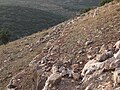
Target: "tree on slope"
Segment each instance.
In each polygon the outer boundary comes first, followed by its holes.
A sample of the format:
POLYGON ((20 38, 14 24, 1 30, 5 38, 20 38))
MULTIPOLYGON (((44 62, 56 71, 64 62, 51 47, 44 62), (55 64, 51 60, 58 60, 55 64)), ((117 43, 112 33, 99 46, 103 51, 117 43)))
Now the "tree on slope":
POLYGON ((7 44, 10 39, 10 34, 8 30, 3 28, 1 28, 0 31, 0 40, 3 44, 7 44))

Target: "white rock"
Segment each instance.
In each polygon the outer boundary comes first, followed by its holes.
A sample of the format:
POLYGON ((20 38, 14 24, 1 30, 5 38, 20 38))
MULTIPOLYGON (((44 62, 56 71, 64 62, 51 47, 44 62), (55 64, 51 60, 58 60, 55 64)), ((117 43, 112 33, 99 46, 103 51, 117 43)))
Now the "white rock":
POLYGON ((11 89, 7 88, 7 90, 17 90, 13 88, 11 89))
POLYGON ((115 59, 120 59, 120 50, 115 54, 114 55, 115 59))
POLYGON ((100 49, 99 52, 102 53, 106 52, 106 50, 107 50, 105 45, 103 44, 100 49))
POLYGON ((91 60, 87 62, 84 67, 81 74, 83 76, 90 74, 91 74, 95 71, 103 68, 104 64, 104 62, 96 62, 95 60, 91 60))
POLYGON ((87 46, 93 43, 92 39, 91 41, 86 41, 85 45, 87 46))
POLYGON ((37 62, 37 60, 33 60, 29 63, 29 67, 33 67, 36 66, 37 62))
POLYGON ((59 70, 57 66, 53 65, 52 70, 51 68, 52 73, 57 73, 59 70))
POLYGON ((61 76, 62 77, 59 73, 53 73, 55 74, 51 74, 49 78, 48 76, 48 80, 47 78, 44 88, 41 90, 51 90, 51 88, 56 86, 61 80, 61 76))
POLYGON ((120 48, 120 40, 118 41, 117 41, 115 45, 112 47, 115 47, 116 50, 119 50, 120 48))
POLYGON ((62 66, 59 68, 59 72, 61 72, 66 69, 64 66, 62 66))
POLYGON ((114 76, 113 74, 114 82, 115 85, 120 84, 120 67, 119 69, 114 71, 114 76))
POLYGON ((113 69, 120 67, 120 59, 115 59, 117 60, 113 59, 110 65, 110 68, 113 69))
POLYGON ((85 90, 90 90, 93 84, 92 82, 91 84, 86 87, 85 90))

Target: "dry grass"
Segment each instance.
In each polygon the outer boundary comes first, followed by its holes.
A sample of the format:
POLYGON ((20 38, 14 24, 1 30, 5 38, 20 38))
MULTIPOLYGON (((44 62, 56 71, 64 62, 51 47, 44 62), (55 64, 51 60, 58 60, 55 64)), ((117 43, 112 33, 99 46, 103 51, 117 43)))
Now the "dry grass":
POLYGON ((5 67, 3 68, 5 69, 1 70, 0 75, 0 90, 4 90, 9 81, 11 77, 15 75, 15 74, 19 72, 25 68, 28 67, 29 62, 38 54, 40 53, 44 46, 45 46, 46 42, 34 47, 33 50, 34 51, 29 52, 31 51, 26 50, 26 48, 25 48, 27 44, 31 44, 31 43, 35 44, 37 41, 38 40, 42 37, 46 35, 45 34, 52 31, 53 30, 46 31, 46 30, 42 32, 39 32, 30 36, 23 38, 19 40, 17 40, 13 42, 11 42, 6 45, 1 45, 0 48, 0 68, 5 67), (6 60, 8 60, 9 58, 9 61, 6 62, 6 60))
MULTIPOLYGON (((120 9, 119 5, 116 3, 111 3, 97 9, 93 10, 92 10, 86 13, 85 16, 82 16, 81 19, 74 20, 74 23, 72 24, 68 27, 66 28, 64 25, 62 29, 63 29, 63 35, 58 38, 57 41, 59 40, 61 41, 60 48, 64 50, 63 51, 61 54, 61 57, 58 58, 62 58, 62 56, 64 56, 67 58, 63 59, 64 60, 73 59, 74 61, 81 60, 85 62, 86 60, 87 62, 86 54, 83 55, 79 57, 78 58, 78 54, 74 53, 77 52, 82 48, 90 48, 85 46, 85 43, 87 39, 91 39, 95 41, 92 47, 94 49, 97 47, 101 46, 103 44, 109 44, 109 42, 115 42, 120 39, 120 13, 119 9, 120 9), (93 14, 96 10, 97 14, 94 18, 93 15, 93 14), (81 41, 80 42, 78 46, 77 41, 81 41)), ((28 63, 32 60, 33 57, 40 53, 43 47, 45 46, 46 42, 34 48, 35 49, 31 52, 24 51, 20 52, 20 49, 24 48, 27 43, 36 43, 36 42, 40 37, 44 37, 45 33, 50 32, 52 32, 52 30, 48 30, 46 31, 41 33, 37 33, 30 36, 10 43, 5 46, 0 46, 0 66, 2 66, 7 65, 5 69, 2 71, 0 75, 0 79, 4 78, 3 79, 0 84, 0 90, 4 90, 6 85, 7 85, 9 80, 12 77, 8 77, 11 72, 12 75, 13 76, 20 71, 28 67, 28 63), (4 64, 4 60, 10 55, 12 58, 11 62, 4 64), (17 55, 21 53, 23 53, 23 55, 21 58, 17 58, 17 55)), ((26 74, 25 79, 23 85, 29 85, 22 90, 29 90, 31 87, 32 82, 27 82, 30 80, 27 80, 29 77, 28 78, 26 74)), ((55 42, 52 44, 57 45, 58 45, 55 40, 55 42)), ((68 86, 73 86, 71 85, 70 85, 68 86)))

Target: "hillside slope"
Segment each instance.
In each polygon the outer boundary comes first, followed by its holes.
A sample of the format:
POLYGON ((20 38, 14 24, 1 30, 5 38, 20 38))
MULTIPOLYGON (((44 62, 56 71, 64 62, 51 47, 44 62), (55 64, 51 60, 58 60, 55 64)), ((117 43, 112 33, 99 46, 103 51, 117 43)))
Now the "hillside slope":
POLYGON ((20 6, 25 7, 40 9, 48 12, 52 12, 57 13, 63 16, 71 16, 72 12, 79 10, 82 8, 85 8, 93 6, 97 6, 99 4, 100 0, 34 0, 36 1, 32 0, 23 0, 25 1, 21 0, 1 0, 0 3, 0 5, 20 6))
MULTIPOLYGON (((120 40, 120 3, 117 3, 113 2, 101 7, 99 7, 86 13, 79 17, 76 17, 72 19, 62 23, 56 26, 51 28, 44 32, 35 34, 17 41, 13 42, 10 43, 5 46, 0 46, 0 65, 1 67, 0 72, 1 70, 0 79, 0 88, 1 90, 5 90, 8 84, 8 88, 16 87, 20 90, 37 90, 50 90, 86 90, 90 90, 88 89, 97 90, 116 90, 114 89, 120 86, 118 85, 114 85, 114 80, 110 79, 112 78, 112 72, 114 72, 114 68, 113 70, 109 70, 107 66, 109 66, 110 65, 106 65, 105 69, 101 72, 101 68, 100 67, 100 72, 96 69, 98 66, 93 66, 92 68, 93 71, 88 73, 85 77, 84 74, 87 70, 81 75, 82 71, 83 73, 85 64, 90 60, 88 59, 95 59, 96 55, 99 54, 99 51, 102 45, 104 45, 110 47, 118 41, 120 40), (94 67, 95 67, 95 71, 93 68, 94 67)), ((94 65, 94 60, 93 62, 92 60, 93 64, 94 65)), ((120 89, 115 89, 118 90, 120 89)))
MULTIPOLYGON (((8 29, 10 33, 10 37, 11 36, 9 41, 11 41, 22 38, 22 37, 27 36, 42 30, 58 24, 59 23, 64 21, 67 20, 77 14, 75 13, 78 12, 82 9, 84 9, 90 7, 96 7, 100 1, 101 0, 90 0, 92 1, 86 0, 66 0, 67 1, 61 0, 0 0, 0 29, 3 28, 8 29)), ((1 45, 1 41, 0 39, 0 43, 1 45)))
POLYGON ((57 14, 53 14, 52 12, 48 12, 38 9, 24 7, 16 6, 0 6, 0 28, 4 28, 9 30, 10 34, 11 35, 10 40, 15 40, 20 38, 26 36, 30 35, 39 31, 43 31, 41 30, 46 29, 59 23, 67 19, 67 18, 57 14))

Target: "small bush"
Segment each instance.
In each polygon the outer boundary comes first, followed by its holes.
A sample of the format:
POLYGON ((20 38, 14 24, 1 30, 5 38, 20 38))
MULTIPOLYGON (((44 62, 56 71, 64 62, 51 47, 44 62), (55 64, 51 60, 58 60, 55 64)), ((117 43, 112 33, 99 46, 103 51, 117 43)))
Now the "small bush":
POLYGON ((113 1, 114 0, 101 0, 100 5, 101 6, 105 5, 105 4, 113 1))
POLYGON ((79 12, 82 14, 87 12, 91 10, 91 8, 86 8, 84 9, 83 9, 79 12))
POLYGON ((0 40, 3 44, 7 44, 10 39, 10 34, 8 30, 6 29, 2 29, 4 28, 0 29, 0 40))

